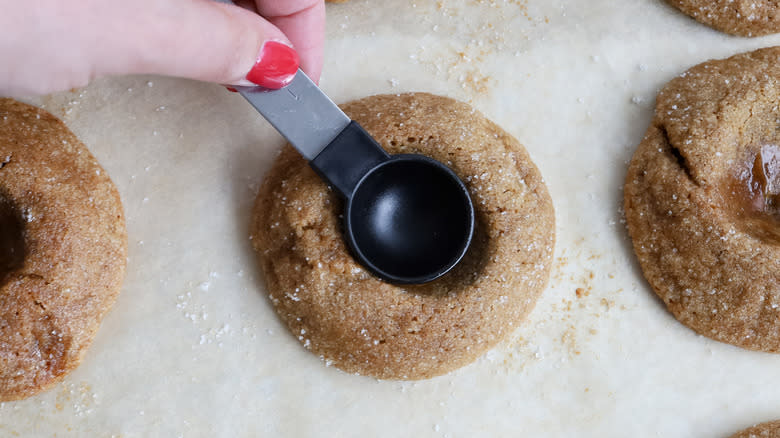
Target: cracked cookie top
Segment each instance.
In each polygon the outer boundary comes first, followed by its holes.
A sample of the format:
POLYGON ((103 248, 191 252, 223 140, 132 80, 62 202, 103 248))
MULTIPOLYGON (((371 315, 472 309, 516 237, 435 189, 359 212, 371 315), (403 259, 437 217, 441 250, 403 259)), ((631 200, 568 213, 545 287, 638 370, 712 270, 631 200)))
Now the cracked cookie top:
POLYGON ((697 65, 668 83, 658 96, 655 118, 631 161, 625 186, 624 205, 629 232, 645 277, 676 318, 700 334, 745 348, 774 352, 780 351, 780 220, 777 198, 780 188, 780 48, 769 48, 697 65))

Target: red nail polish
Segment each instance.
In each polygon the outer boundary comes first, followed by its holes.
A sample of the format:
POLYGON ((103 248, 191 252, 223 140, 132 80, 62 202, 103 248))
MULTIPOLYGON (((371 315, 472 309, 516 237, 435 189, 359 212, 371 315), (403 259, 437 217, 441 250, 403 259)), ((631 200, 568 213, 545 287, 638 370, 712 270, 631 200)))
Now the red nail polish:
POLYGON ((282 88, 291 82, 295 75, 299 66, 299 59, 296 51, 290 47, 282 43, 274 41, 266 41, 262 47, 258 56, 256 63, 247 75, 246 79, 265 88, 276 89, 282 88))
POLYGON ((235 93, 239 92, 234 88, 229 86, 224 87, 229 91, 235 93))

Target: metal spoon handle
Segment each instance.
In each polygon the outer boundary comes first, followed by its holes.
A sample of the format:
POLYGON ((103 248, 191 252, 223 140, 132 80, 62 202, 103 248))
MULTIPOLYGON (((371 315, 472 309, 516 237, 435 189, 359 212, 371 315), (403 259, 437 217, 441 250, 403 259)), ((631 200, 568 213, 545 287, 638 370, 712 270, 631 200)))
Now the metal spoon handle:
MULTIPOLYGON (((340 133, 352 122, 320 89, 302 70, 298 69, 295 77, 291 83, 283 88, 275 90, 254 86, 233 86, 237 91, 282 135, 310 162, 340 133)), ((232 0, 214 0, 218 2, 233 5, 232 0)))
POLYGON ((309 161, 313 160, 340 133, 350 124, 350 119, 299 69, 293 81, 285 87, 277 90, 243 86, 235 87, 242 96, 309 161))
POLYGON ((373 138, 357 123, 350 119, 299 69, 296 76, 288 86, 277 90, 270 90, 259 87, 236 87, 239 93, 248 101, 304 156, 318 173, 346 197, 350 197, 357 184, 368 171, 389 157, 373 138))

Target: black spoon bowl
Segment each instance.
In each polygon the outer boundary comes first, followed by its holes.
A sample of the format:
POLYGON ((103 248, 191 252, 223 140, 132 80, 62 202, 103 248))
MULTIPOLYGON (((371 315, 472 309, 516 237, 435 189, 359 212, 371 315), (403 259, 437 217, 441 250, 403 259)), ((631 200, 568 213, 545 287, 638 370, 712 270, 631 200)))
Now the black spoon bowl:
POLYGON ((372 169, 359 182, 346 204, 344 219, 345 236, 354 255, 373 273, 393 283, 415 284, 429 282, 449 272, 467 253, 474 231, 474 215, 470 196, 462 181, 448 168, 437 161, 421 155, 395 155, 372 169))
POLYGON ((344 228, 346 240, 354 256, 374 274, 392 283, 405 284, 419 284, 433 281, 450 271, 465 256, 473 237, 475 220, 473 203, 465 185, 451 169, 434 159, 418 154, 388 155, 374 139, 353 120, 310 164, 316 171, 345 197, 344 228))

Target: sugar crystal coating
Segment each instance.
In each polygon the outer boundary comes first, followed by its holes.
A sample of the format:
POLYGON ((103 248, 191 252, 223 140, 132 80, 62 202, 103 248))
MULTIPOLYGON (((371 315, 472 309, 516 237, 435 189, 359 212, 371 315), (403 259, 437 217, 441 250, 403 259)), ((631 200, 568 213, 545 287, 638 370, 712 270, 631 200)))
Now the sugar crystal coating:
POLYGON ((56 383, 79 364, 103 317, 115 300, 121 287, 126 263, 126 233, 121 201, 114 185, 84 145, 56 118, 43 110, 8 99, 0 99, 0 228, 0 301, 0 400, 11 400, 30 396, 56 383))
POLYGON ((285 148, 264 181, 256 202, 251 230, 253 244, 259 255, 271 301, 280 317, 300 342, 327 363, 346 371, 386 379, 420 379, 439 375, 469 363, 518 327, 531 310, 548 281, 554 245, 554 211, 542 177, 521 145, 513 138, 469 106, 444 97, 419 93, 374 96, 343 105, 346 113, 361 124, 390 153, 422 153, 450 166, 467 184, 475 204, 477 220, 476 240, 463 262, 448 275, 427 285, 399 286, 382 282, 363 269, 347 252, 340 229, 341 201, 290 146, 285 148))
POLYGON ((780 48, 767 48, 695 66, 667 84, 658 96, 655 117, 630 164, 626 181, 624 205, 629 231, 645 277, 676 318, 702 335, 745 348, 773 352, 780 352, 780 226, 773 201, 779 188, 780 176, 772 151, 780 146, 780 134, 776 126, 780 117, 780 48), (761 175, 772 179, 761 184, 756 178, 761 175))
POLYGON ((671 4, 698 21, 721 31, 734 35, 750 37, 765 35, 780 32, 780 4, 775 0, 666 0, 671 4))

